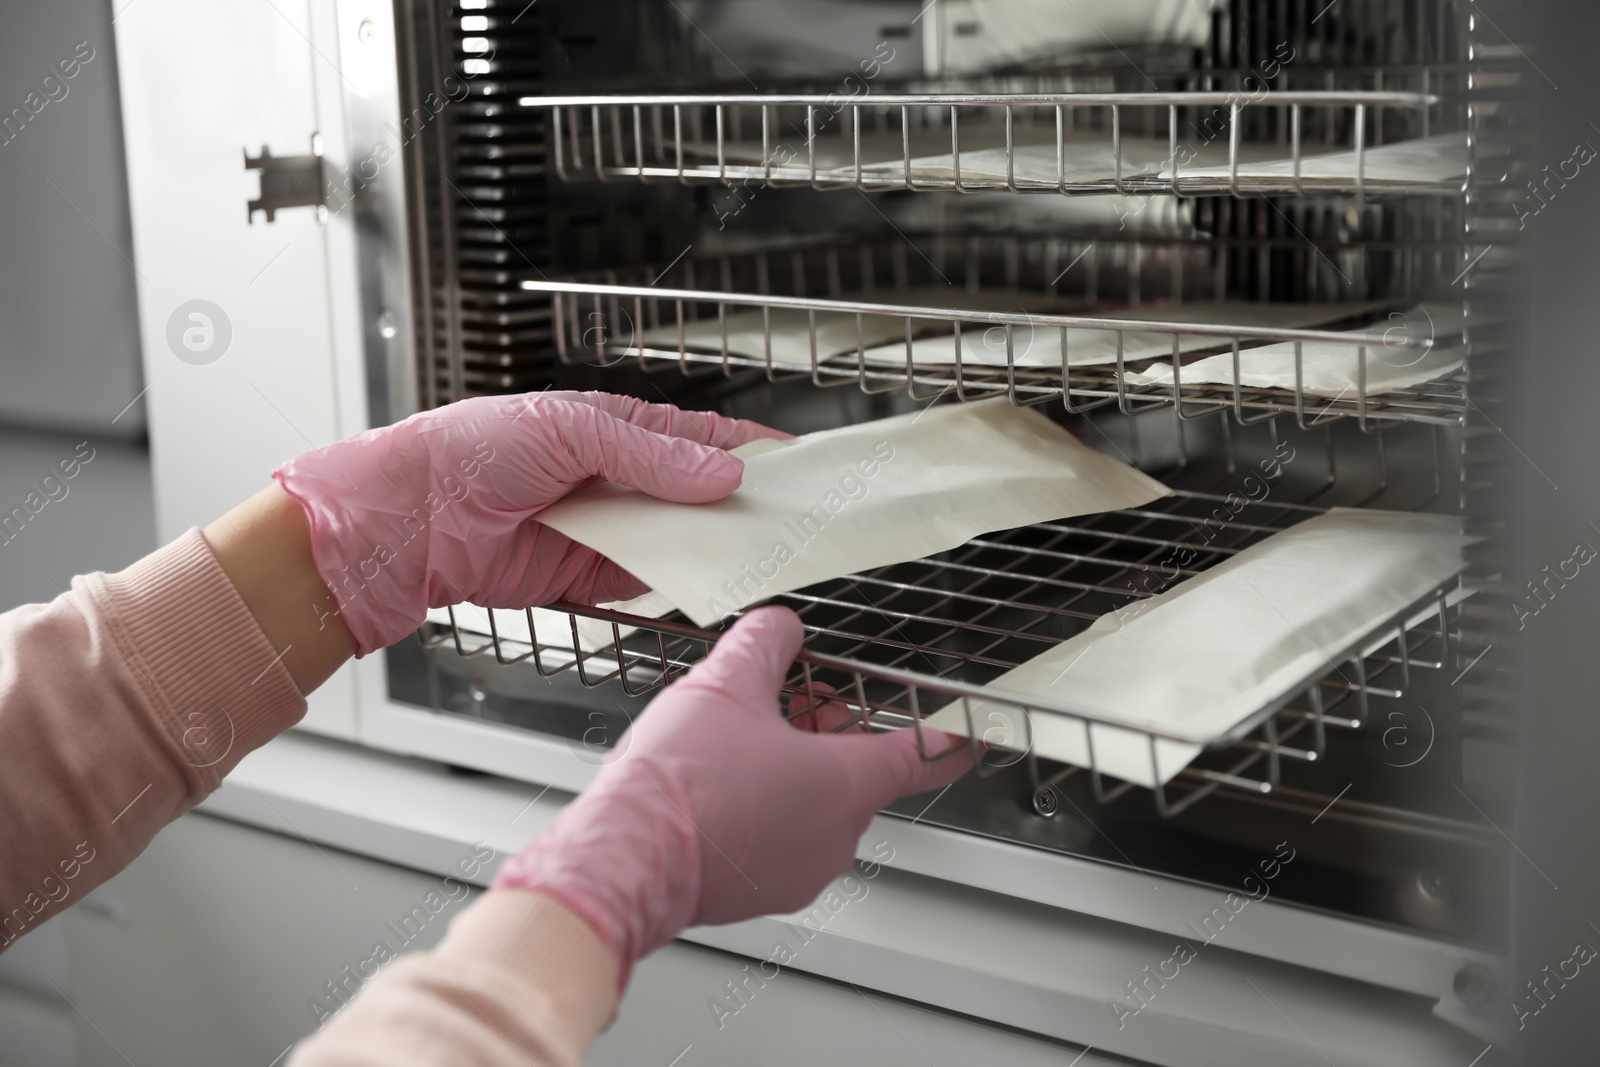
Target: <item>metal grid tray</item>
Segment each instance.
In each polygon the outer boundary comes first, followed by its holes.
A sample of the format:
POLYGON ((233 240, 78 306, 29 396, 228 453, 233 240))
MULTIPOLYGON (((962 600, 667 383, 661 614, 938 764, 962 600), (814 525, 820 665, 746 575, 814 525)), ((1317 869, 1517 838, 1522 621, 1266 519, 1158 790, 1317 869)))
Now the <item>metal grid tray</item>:
MULTIPOLYGON (((1028 739, 1037 715, 1088 724, 1108 720, 1069 705, 983 688, 1001 675, 1084 629, 1094 620, 1228 558, 1245 547, 1323 509, 1266 500, 1248 503, 1217 538, 1208 538, 1195 522, 1223 504, 1219 494, 1183 491, 1145 507, 991 534, 937 556, 865 572, 773 598, 799 612, 808 636, 785 690, 806 696, 793 718, 820 704, 819 683, 829 687, 873 728, 912 728, 920 736, 925 716, 955 702, 967 711, 972 748, 981 757, 983 731, 971 729, 972 701, 1009 708, 1028 739), (1176 549, 1196 552, 1192 566, 1156 568, 1176 549)), ((1173 817, 1221 786, 1263 795, 1278 787, 1285 762, 1314 762, 1324 755, 1327 729, 1364 729, 1372 696, 1396 698, 1406 694, 1416 670, 1439 670, 1449 663, 1464 590, 1453 579, 1381 624, 1222 737, 1202 739, 1156 730, 1133 730, 1147 738, 1153 766, 1157 740, 1208 741, 1208 752, 1171 782, 1151 791, 1159 814, 1173 817)), ((675 613, 655 620, 601 608, 560 604, 567 617, 554 629, 523 612, 531 642, 505 636, 505 612, 487 612, 487 634, 473 632, 450 611, 451 625, 426 624, 424 644, 452 643, 461 656, 492 655, 503 664, 528 662, 544 677, 572 670, 586 687, 617 681, 629 695, 642 695, 674 679, 708 651, 720 634, 690 625, 675 613), (607 622, 610 634, 599 642, 580 638, 579 617, 607 622)), ((1097 799, 1106 803, 1137 787, 1100 773, 1091 746, 1088 767, 1058 766, 1038 757, 1028 743, 1015 761, 1025 762, 1037 799, 1070 774, 1088 773, 1097 799)), ((999 769, 980 757, 980 774, 999 769)))
POLYGON ((904 388, 918 402, 952 391, 963 400, 1004 394, 1020 407, 1059 401, 1070 414, 1112 404, 1126 414, 1166 406, 1186 420, 1231 410, 1240 424, 1291 413, 1303 429, 1354 416, 1364 429, 1401 422, 1460 425, 1467 404, 1456 375, 1381 395, 1366 389, 1366 370, 1376 358, 1411 358, 1453 338, 1398 335, 1379 324, 1357 331, 1283 329, 1163 319, 1160 302, 1141 320, 1029 311, 1009 302, 1046 297, 1072 308, 1227 296, 1230 256, 1282 265, 1300 300, 1358 300, 1349 278, 1379 272, 1406 291, 1427 291, 1456 264, 1460 246, 1439 241, 1370 242, 1349 253, 1362 257, 1360 271, 1341 272, 1324 250, 1295 239, 1206 240, 1105 238, 917 237, 889 242, 774 248, 701 259, 682 258, 664 270, 647 267, 561 279, 525 278, 524 290, 551 294, 556 350, 564 363, 609 367, 633 358, 646 373, 671 370, 690 376, 755 370, 773 381, 808 380, 818 386, 854 386, 869 394, 904 388), (1294 389, 1184 383, 1180 372, 1173 385, 1129 386, 1121 352, 1123 336, 1132 331, 1171 334, 1174 353, 1182 338, 1208 337, 1205 351, 1234 353, 1267 342, 1294 342, 1298 359, 1304 343, 1328 342, 1358 349, 1361 372, 1351 389, 1333 399, 1294 389), (1117 362, 1093 366, 1070 365, 1066 329, 1099 329, 1117 334, 1117 362), (867 317, 901 319, 906 348, 904 365, 868 357, 863 325, 867 317), (805 311, 809 356, 774 355, 771 316, 805 311), (762 352, 729 345, 727 317, 759 310, 765 328, 762 352), (818 342, 818 316, 854 316, 855 350, 841 353, 818 342), (1023 366, 1018 361, 1036 335, 1060 330, 1061 366, 1023 366), (950 337, 949 364, 912 361, 912 338, 950 337), (689 323, 719 323, 719 343, 686 340, 689 323), (975 359, 960 340, 962 332, 982 336, 987 359, 975 359), (928 287, 965 293, 970 303, 936 303, 928 287), (972 295, 989 296, 991 311, 973 307, 972 295))
POLYGON ((1366 157, 1384 113, 1401 113, 1407 120, 1390 124, 1428 132, 1430 111, 1442 102, 1435 93, 1376 90, 1280 91, 1253 96, 1236 91, 1106 92, 886 92, 852 96, 839 93, 527 96, 519 104, 549 113, 552 169, 564 181, 634 180, 686 184, 760 184, 829 190, 1008 191, 1013 193, 1273 196, 1417 194, 1460 196, 1461 182, 1368 181, 1366 157), (1202 147, 1226 133, 1228 176, 1183 176, 1188 123, 1225 115, 1225 124, 1201 138, 1202 147), (1245 129, 1264 126, 1278 131, 1273 140, 1292 164, 1291 175, 1272 178, 1240 175, 1245 129), (1306 180, 1301 168, 1308 151, 1305 127, 1310 114, 1325 133, 1315 151, 1348 150, 1356 155, 1355 173, 1348 178, 1306 180), (1164 176, 1124 159, 1124 138, 1136 130, 1147 136, 1166 136, 1175 172, 1164 176), (1069 176, 1069 145, 1084 137, 1110 148, 1111 173, 1102 177, 1069 176), (1018 154, 1024 143, 1054 149, 1051 177, 1019 175, 1018 154), (930 155, 926 131, 933 130, 952 157, 949 176, 921 174, 915 160, 930 155), (1004 150, 1004 178, 991 165, 975 177, 974 144, 1004 150), (897 155, 872 146, 899 140, 897 155), (843 145, 843 152, 829 152, 829 142, 843 145), (1266 112, 1272 122, 1251 121, 1266 112))

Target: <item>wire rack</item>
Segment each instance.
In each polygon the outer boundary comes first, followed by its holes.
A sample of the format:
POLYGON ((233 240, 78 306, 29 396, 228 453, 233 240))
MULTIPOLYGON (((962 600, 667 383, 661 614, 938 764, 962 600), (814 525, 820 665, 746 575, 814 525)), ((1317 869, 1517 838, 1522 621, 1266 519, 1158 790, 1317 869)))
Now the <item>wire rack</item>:
MULTIPOLYGON (((1099 617, 1152 595, 1323 509, 1305 505, 1249 501, 1218 534, 1201 524, 1226 499, 1220 494, 1182 491, 1146 507, 989 534, 948 553, 853 575, 773 598, 800 614, 807 639, 785 688, 804 697, 789 716, 806 717, 827 698, 845 701, 858 722, 872 729, 915 729, 924 759, 938 758, 922 737, 925 717, 950 704, 962 707, 980 774, 1023 762, 1038 799, 1071 774, 1086 773, 1098 801, 1110 802, 1137 786, 1102 773, 1095 757, 1090 723, 1111 721, 1072 705, 985 687, 1009 671, 1081 631, 1099 617), (1031 741, 1041 716, 1078 724, 1084 731, 1090 756, 1083 766, 1057 765, 1033 752, 1031 741), (976 706, 1003 709, 1016 730, 1007 748, 1021 753, 999 764, 984 758, 984 728, 972 720, 976 706), (1195 553, 1186 566, 1175 565, 1182 550, 1195 553)), ((1266 795, 1279 786, 1284 765, 1315 762, 1324 755, 1328 730, 1366 728, 1372 697, 1400 698, 1411 688, 1416 672, 1441 670, 1450 660, 1464 590, 1452 579, 1330 656, 1326 667, 1304 678, 1218 738, 1130 727, 1147 742, 1153 769, 1159 740, 1201 743, 1209 750, 1174 779, 1151 790, 1158 813, 1170 818, 1220 787, 1266 795)), ((485 624, 466 624, 451 608, 448 625, 428 624, 422 634, 425 645, 451 644, 460 656, 491 655, 502 664, 528 663, 545 677, 571 672, 588 688, 616 682, 631 696, 643 695, 670 682, 710 650, 720 633, 692 626, 676 613, 651 619, 603 608, 558 604, 559 614, 484 611, 485 624)))
POLYGON ((1416 194, 1460 195, 1461 179, 1453 174, 1424 179, 1369 174, 1368 156, 1379 146, 1384 114, 1394 115, 1387 128, 1434 132, 1428 114, 1442 102, 1436 93, 1379 90, 1230 92, 1188 90, 1167 92, 964 92, 526 96, 519 104, 549 114, 553 169, 561 180, 745 184, 836 189, 1079 194, 1135 194, 1265 196, 1416 194), (1330 150, 1350 153, 1349 173, 1327 173, 1310 160, 1330 150), (1270 174, 1251 168, 1265 158, 1282 163, 1270 174), (1245 138, 1262 127, 1276 132, 1271 142, 1245 138), (1306 133, 1313 115, 1318 134, 1306 133))
POLYGON ((1114 404, 1124 414, 1171 407, 1184 420, 1230 411, 1240 424, 1291 414, 1303 429, 1354 416, 1365 430, 1402 422, 1460 425, 1466 404, 1455 371, 1432 381, 1380 393, 1367 384, 1379 361, 1402 365, 1457 346, 1458 337, 1391 330, 1382 312, 1403 303, 1368 308, 1377 323, 1357 329, 1281 329, 1170 318, 1173 305, 1231 296, 1230 275, 1243 258, 1299 301, 1358 301, 1364 294, 1352 280, 1370 278, 1404 292, 1429 291, 1456 270, 1460 244, 1425 240, 1363 242, 1357 247, 1323 249, 1301 238, 1176 239, 901 236, 892 241, 766 249, 563 279, 527 278, 522 288, 551 295, 555 346, 563 363, 609 367, 632 359, 643 372, 675 371, 688 376, 756 371, 772 381, 807 380, 820 387, 854 386, 867 394, 903 389, 917 402, 948 393, 968 400, 1003 394, 1020 407, 1059 401, 1069 414, 1114 404), (1294 380, 1273 388, 1238 384, 1240 352, 1275 341, 1294 344, 1294 380), (1332 397, 1305 387, 1303 351, 1306 344, 1331 344, 1354 352, 1356 374, 1332 397), (1183 360, 1208 352, 1231 354, 1235 364, 1229 385, 1183 381, 1183 360), (1130 384, 1130 371, 1158 356, 1177 368, 1170 385, 1130 384), (1091 366, 1073 357, 1084 330, 1116 343, 1091 366), (1138 319, 1093 314, 1107 305, 1150 309, 1138 319), (1131 355, 1123 339, 1141 334, 1144 355, 1131 355))

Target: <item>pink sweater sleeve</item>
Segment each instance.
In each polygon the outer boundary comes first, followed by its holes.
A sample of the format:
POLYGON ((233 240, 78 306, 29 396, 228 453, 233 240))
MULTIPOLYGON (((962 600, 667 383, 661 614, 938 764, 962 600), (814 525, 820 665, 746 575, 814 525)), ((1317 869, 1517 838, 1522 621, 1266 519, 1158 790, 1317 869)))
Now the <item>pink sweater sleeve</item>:
MULTIPOLYGON (((110 877, 140 853, 162 826, 195 806, 247 754, 298 721, 306 706, 287 670, 222 570, 199 530, 193 530, 120 573, 83 575, 57 600, 0 614, 0 810, 6 819, 0 845, 0 950, 110 877)), ((458 917, 439 948, 394 962, 295 1056, 298 1067, 367 1064, 575 1064, 615 1007, 617 966, 597 934, 565 906, 541 895, 491 891, 458 917)))
POLYGON ((391 963, 318 1033, 298 1048, 286 1067, 415 1067, 469 1064, 478 1067, 575 1067, 615 1009, 619 978, 616 962, 594 929, 564 905, 547 896, 513 890, 491 890, 455 918, 443 942, 432 952, 409 955, 391 963))
POLYGON ((22 606, 0 616, 0 810, 7 814, 0 863, 0 946, 6 945, 120 870, 144 849, 159 829, 201 801, 242 757, 299 720, 306 706, 296 686, 196 528, 116 575, 97 573, 75 578, 71 590, 47 604, 22 606))

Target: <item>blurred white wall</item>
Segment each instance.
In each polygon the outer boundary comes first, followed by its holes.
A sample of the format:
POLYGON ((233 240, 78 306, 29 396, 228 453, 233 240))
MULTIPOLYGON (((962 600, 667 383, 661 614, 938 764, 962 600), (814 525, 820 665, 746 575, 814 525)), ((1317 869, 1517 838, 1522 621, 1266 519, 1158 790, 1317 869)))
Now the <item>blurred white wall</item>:
MULTIPOLYGON (((0 610, 52 599, 78 572, 120 569, 155 547, 154 509, 142 403, 130 405, 143 387, 130 231, 111 9, 106 0, 59 0, 31 3, 0 3, 0 512, 49 489, 51 498, 20 532, 0 540, 0 610), (56 475, 64 458, 93 456, 70 481, 41 482, 56 475)), ((63 920, 40 927, 0 958, 0 1066, 67 1067, 79 1063, 80 1031, 92 1034, 70 1003, 75 996, 63 920)))
POLYGON ((143 389, 128 208, 111 6, 109 0, 52 0, 48 3, 0 3, 0 423, 123 437, 139 437, 144 429, 143 403, 117 416, 143 389))

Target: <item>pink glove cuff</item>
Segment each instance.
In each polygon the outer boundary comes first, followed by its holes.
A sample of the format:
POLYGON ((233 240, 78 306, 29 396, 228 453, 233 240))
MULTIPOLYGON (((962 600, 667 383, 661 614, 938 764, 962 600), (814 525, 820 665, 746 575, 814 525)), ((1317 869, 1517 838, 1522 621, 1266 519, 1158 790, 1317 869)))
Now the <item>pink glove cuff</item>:
MULTIPOLYGON (((413 425, 409 419, 385 432, 389 434, 382 449, 365 439, 377 430, 297 457, 271 473, 307 515, 314 563, 337 603, 340 616, 357 643, 358 658, 394 643, 416 628, 427 611, 431 526, 406 513, 399 501, 428 501, 433 474, 425 452, 411 441, 413 425)), ((418 515, 431 518, 427 503, 418 503, 418 515)))
POLYGON ((700 892, 700 837, 689 820, 690 805, 673 782, 645 757, 635 752, 626 758, 628 773, 605 777, 566 807, 532 843, 502 865, 492 886, 495 890, 512 889, 549 894, 589 922, 617 957, 624 984, 634 962, 669 941, 692 920, 700 892))
POLYGON ((338 536, 331 531, 350 528, 349 520, 330 506, 338 496, 326 493, 312 495, 300 491, 303 481, 294 471, 304 460, 296 460, 274 470, 270 475, 301 507, 307 518, 310 530, 310 545, 314 564, 339 606, 338 613, 357 644, 356 657, 361 658, 387 645, 385 629, 365 611, 344 611, 358 592, 348 564, 337 556, 338 536), (342 574, 346 581, 338 581, 342 574))

